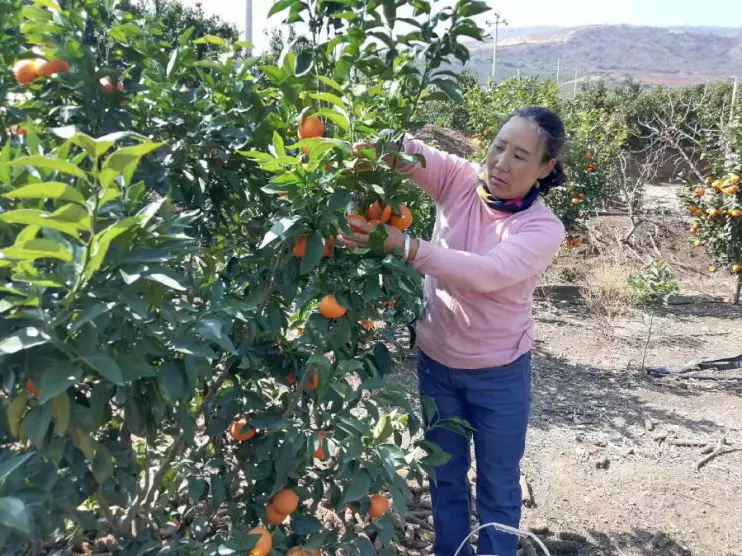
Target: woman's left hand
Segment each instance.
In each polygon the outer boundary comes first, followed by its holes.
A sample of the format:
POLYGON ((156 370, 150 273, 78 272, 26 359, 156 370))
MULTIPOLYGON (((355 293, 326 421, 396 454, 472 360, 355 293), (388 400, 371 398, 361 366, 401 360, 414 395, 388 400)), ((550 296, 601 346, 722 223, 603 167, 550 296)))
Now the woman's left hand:
POLYGON ((384 243, 384 249, 385 253, 390 253, 397 249, 404 250, 405 242, 405 236, 403 232, 392 226, 385 224, 369 224, 365 222, 353 222, 353 226, 361 231, 347 234, 341 230, 338 236, 338 240, 346 247, 352 250, 358 248, 370 248, 371 244, 370 234, 375 230, 378 225, 383 225, 387 233, 387 237, 384 243))

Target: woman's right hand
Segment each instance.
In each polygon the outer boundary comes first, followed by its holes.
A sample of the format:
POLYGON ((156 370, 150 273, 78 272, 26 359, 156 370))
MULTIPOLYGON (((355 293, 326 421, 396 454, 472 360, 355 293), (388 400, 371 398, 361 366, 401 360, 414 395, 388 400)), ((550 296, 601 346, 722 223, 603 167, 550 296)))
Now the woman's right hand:
MULTIPOLYGON (((374 153, 378 153, 378 143, 364 142, 360 142, 353 145, 351 152, 354 157, 358 158, 363 156, 362 149, 373 149, 374 153)), ((396 165, 396 158, 393 152, 385 154, 382 158, 387 165, 394 169, 396 165)))

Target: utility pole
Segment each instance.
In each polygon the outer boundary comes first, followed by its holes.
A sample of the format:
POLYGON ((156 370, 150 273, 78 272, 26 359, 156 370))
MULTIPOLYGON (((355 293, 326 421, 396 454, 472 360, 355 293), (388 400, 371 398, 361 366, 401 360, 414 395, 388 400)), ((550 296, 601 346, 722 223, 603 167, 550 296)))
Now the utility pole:
POLYGON ((496 72, 497 48, 499 27, 501 24, 507 26, 508 24, 507 20, 504 19, 499 11, 495 11, 495 20, 485 22, 489 25, 494 25, 495 28, 492 59, 491 76, 493 83, 495 82, 496 72))
POLYGON ((556 74, 556 82, 557 86, 559 85, 560 69, 560 61, 559 57, 557 61, 556 74))
POLYGON ((245 29, 245 40, 253 45, 253 0, 246 0, 246 6, 245 29))
POLYGON ((735 75, 733 85, 731 101, 730 114, 730 123, 734 120, 735 108, 736 99, 738 84, 738 79, 735 75))
POLYGON ((577 86, 578 74, 578 70, 575 70, 575 73, 573 85, 573 98, 576 97, 577 93, 577 86))

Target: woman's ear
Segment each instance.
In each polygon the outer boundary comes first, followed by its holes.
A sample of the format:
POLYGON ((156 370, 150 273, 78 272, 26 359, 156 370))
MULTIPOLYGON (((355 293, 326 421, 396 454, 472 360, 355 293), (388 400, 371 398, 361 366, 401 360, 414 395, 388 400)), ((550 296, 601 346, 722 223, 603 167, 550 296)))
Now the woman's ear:
POLYGON ((556 164, 557 160, 555 159, 551 159, 550 161, 543 165, 542 170, 542 171, 539 175, 539 179, 543 179, 549 175, 553 170, 556 164))

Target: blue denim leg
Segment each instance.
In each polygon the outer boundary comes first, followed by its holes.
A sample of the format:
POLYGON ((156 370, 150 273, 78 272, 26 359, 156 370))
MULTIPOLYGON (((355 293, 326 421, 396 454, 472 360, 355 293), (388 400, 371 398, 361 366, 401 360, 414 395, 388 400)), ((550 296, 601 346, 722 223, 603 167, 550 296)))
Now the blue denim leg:
MULTIPOLYGON (((466 385, 464 393, 470 424, 475 428, 474 439, 477 466, 477 492, 476 509, 481 524, 496 522, 518 528, 521 516, 520 461, 524 453, 530 406, 531 388, 531 354, 528 353, 509 365, 497 368, 472 371, 459 371, 457 379, 466 385), (465 378, 461 381, 461 372, 465 378)), ((477 553, 481 555, 516 556, 518 538, 511 534, 488 528, 480 531, 477 553)))
MULTIPOLYGON (((431 481, 431 494, 435 532, 434 551, 435 556, 454 556, 460 544, 469 533, 471 528, 471 508, 470 487, 467 476, 471 464, 470 451, 470 439, 442 428, 437 428, 429 432, 426 439, 436 444, 452 457, 446 464, 435 468, 435 481, 431 481)), ((417 367, 421 396, 428 396, 434 400, 437 405, 439 419, 457 417, 466 420, 465 401, 461 393, 450 380, 451 370, 422 353, 418 356, 417 367)), ((460 556, 473 556, 474 553, 470 545, 460 552, 460 556)))

